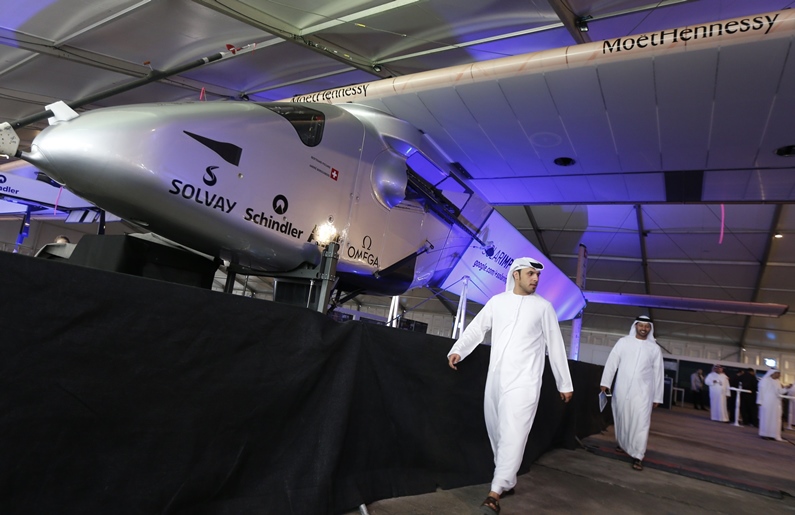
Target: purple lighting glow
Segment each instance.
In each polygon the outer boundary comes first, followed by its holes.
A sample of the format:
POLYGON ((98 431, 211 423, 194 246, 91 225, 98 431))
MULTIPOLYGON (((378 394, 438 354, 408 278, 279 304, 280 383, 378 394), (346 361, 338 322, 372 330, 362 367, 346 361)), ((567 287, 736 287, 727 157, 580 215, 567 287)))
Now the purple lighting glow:
POLYGON ((491 252, 491 244, 487 249, 473 241, 444 283, 442 288, 458 293, 455 284, 465 276, 470 276, 467 297, 471 300, 483 304, 494 295, 505 291, 507 275, 513 260, 522 257, 531 257, 543 263, 544 267, 537 292, 554 305, 559 321, 574 319, 586 304, 580 289, 559 269, 526 239, 497 212, 493 210, 480 233, 484 241, 493 242, 493 252, 491 256, 487 255, 487 250, 491 252))

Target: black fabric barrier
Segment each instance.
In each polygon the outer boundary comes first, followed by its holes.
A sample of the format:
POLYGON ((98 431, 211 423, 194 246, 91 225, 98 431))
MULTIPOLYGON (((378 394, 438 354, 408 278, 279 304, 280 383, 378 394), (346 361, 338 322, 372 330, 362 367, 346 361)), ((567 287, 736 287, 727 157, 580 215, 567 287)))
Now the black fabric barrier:
MULTIPOLYGON (((343 512, 379 499, 489 482, 494 464, 481 411, 489 348, 480 346, 455 372, 446 367, 450 339, 355 322, 339 323, 304 309, 58 262, 0 253, 1 319, 0 372, 0 513, 228 514, 257 513, 323 514, 343 512)), ((606 428, 596 402, 601 367, 570 361, 576 394, 569 406, 560 402, 549 367, 545 372, 541 402, 522 470, 552 445, 574 446, 576 439, 606 428)))

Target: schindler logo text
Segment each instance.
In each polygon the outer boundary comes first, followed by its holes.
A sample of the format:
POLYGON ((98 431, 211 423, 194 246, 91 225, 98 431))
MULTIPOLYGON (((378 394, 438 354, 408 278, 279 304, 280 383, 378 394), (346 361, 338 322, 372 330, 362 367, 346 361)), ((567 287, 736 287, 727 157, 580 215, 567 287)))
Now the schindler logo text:
MULTIPOLYGON (((284 216, 282 220, 274 219, 273 215, 267 215, 263 212, 255 213, 254 208, 247 208, 243 220, 252 222, 256 224, 297 239, 301 238, 304 231, 293 227, 292 223, 285 218, 284 216)), ((289 204, 287 198, 283 195, 277 195, 273 200, 272 205, 273 211, 282 216, 287 212, 289 204)))
MULTIPOLYGON (((15 189, 10 186, 0 186, 0 193, 6 193, 11 195, 15 195, 19 194, 19 190, 15 189)), ((4 175, 0 175, 0 185, 1 185, 7 182, 7 177, 4 175)))

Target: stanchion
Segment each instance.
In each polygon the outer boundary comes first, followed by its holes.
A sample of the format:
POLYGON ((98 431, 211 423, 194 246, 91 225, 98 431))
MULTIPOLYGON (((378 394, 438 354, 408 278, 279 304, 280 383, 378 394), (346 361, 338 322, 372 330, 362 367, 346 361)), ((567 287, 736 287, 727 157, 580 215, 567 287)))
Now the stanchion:
POLYGON ((735 412, 734 416, 735 420, 734 422, 734 426, 740 426, 739 421, 740 406, 741 402, 741 397, 740 392, 749 393, 753 392, 750 390, 746 390, 741 388, 742 384, 740 383, 740 388, 734 387, 730 387, 729 390, 737 392, 737 396, 735 404, 735 412))

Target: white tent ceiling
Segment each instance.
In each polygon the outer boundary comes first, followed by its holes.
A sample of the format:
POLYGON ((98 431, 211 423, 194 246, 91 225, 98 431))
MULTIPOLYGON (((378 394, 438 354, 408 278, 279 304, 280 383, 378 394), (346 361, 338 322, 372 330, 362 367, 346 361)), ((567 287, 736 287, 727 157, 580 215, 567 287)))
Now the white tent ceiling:
MULTIPOLYGON (((710 52, 693 52, 676 61, 665 56, 638 63, 629 61, 548 73, 530 86, 501 82, 503 103, 485 86, 460 87, 454 99, 429 92, 399 106, 387 99, 373 103, 400 116, 406 109, 472 176, 472 186, 568 275, 574 278, 579 244, 588 247, 587 290, 790 304, 795 297, 794 157, 778 157, 772 150, 795 142, 795 54, 790 37, 752 48, 721 49, 721 61, 710 52), (527 104, 535 115, 517 121, 529 136, 516 136, 509 125, 488 128, 487 116, 519 104, 527 104), (682 172, 704 172, 699 192, 692 192, 682 172), (560 156, 574 156, 577 164, 562 171, 551 162, 560 156), (488 146, 469 143, 484 140, 494 138, 488 146), (712 78, 723 76, 717 89, 712 78)), ((15 121, 43 111, 43 106, 59 100, 71 102, 158 70, 166 70, 221 51, 254 45, 254 50, 91 103, 85 109, 141 102, 199 100, 274 101, 332 88, 509 56, 790 8, 793 0, 470 0, 318 1, 222 0, 37 0, 6 2, 0 32, 0 121, 15 121), (589 31, 578 30, 584 20, 589 31)), ((795 314, 774 318, 654 309, 657 336, 795 352, 795 314)), ((583 329, 624 333, 631 318, 646 309, 591 303, 584 312, 583 329)), ((406 295, 404 305, 412 308, 424 295, 406 295)), ((28 144, 36 130, 20 133, 28 144)), ((445 309, 426 302, 420 309, 445 309)), ((39 121, 27 129, 44 128, 39 121)))

